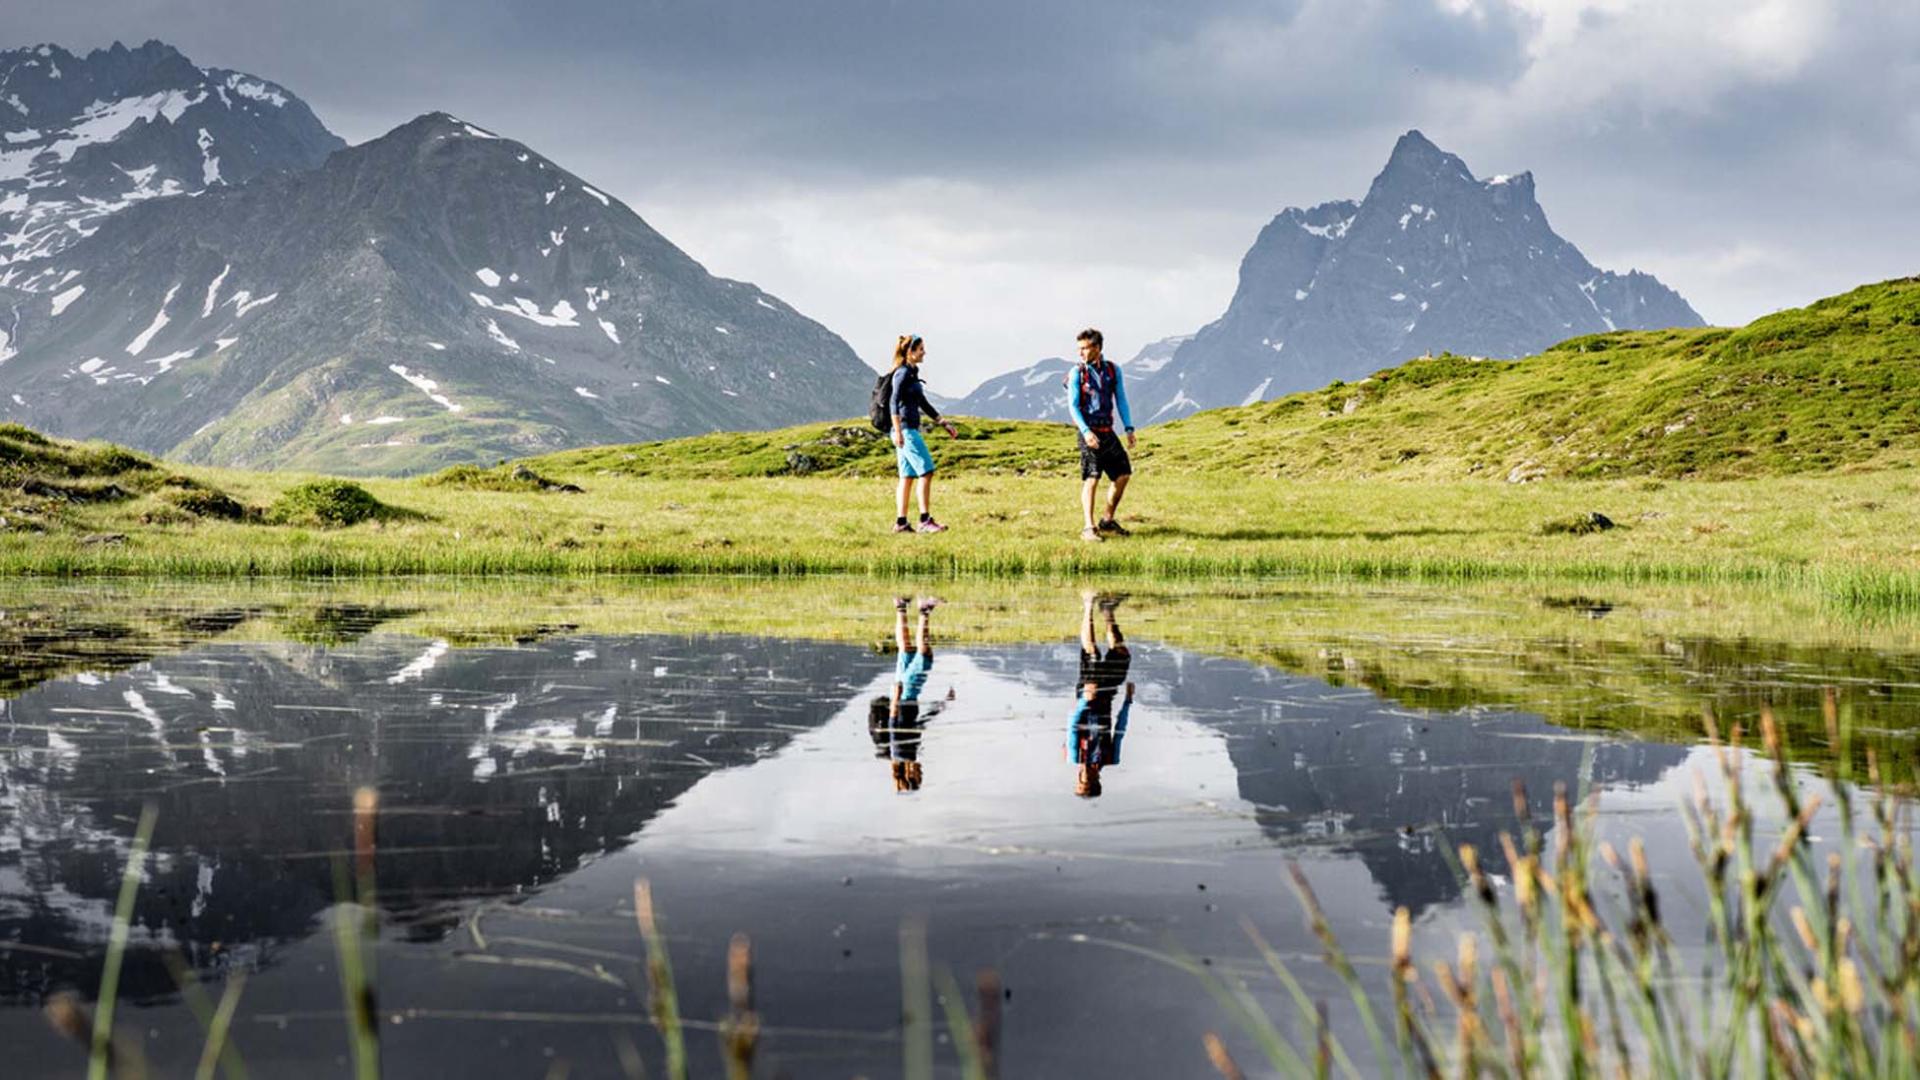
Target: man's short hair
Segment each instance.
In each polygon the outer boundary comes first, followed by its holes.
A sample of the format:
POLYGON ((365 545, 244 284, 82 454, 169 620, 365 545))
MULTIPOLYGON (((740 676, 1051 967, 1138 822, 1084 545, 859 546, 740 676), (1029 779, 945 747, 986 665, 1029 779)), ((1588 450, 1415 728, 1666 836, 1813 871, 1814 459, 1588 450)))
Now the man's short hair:
POLYGON ((1088 328, 1081 331, 1077 336, 1075 341, 1090 342, 1097 348, 1103 348, 1103 334, 1098 329, 1088 328))

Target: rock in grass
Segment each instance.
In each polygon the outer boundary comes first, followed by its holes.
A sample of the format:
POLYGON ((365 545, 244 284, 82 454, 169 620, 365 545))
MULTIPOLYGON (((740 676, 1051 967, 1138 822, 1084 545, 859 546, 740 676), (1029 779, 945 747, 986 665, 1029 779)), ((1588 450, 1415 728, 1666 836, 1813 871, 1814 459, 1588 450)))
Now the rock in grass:
POLYGON ((1540 530, 1542 535, 1586 535, 1613 529, 1616 525, 1609 517, 1602 513, 1596 511, 1563 519, 1556 519, 1543 523, 1540 530))
POLYGON ((327 479, 299 485, 282 494, 266 511, 267 520, 275 524, 308 525, 322 527, 344 527, 392 515, 393 511, 360 485, 338 479, 327 479))
POLYGON ((518 492, 582 493, 584 489, 575 484, 555 481, 538 473, 524 464, 516 464, 510 467, 503 464, 497 468, 485 469, 471 465, 455 465, 424 478, 423 482, 432 486, 445 486, 476 490, 518 492))
POLYGON ((167 505, 197 517, 233 521, 242 521, 257 517, 257 511, 241 503, 224 492, 207 487, 183 476, 173 476, 162 482, 159 498, 167 505))

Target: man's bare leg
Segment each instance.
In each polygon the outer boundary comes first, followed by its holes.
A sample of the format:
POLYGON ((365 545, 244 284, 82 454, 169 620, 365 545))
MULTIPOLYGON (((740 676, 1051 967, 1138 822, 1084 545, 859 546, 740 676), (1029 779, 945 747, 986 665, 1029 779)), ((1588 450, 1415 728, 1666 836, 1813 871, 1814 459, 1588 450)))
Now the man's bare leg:
POLYGON ((910 489, 913 482, 911 478, 903 476, 899 479, 896 498, 897 518, 906 518, 908 514, 910 489))
MULTIPOLYGON (((918 478, 917 488, 919 512, 923 515, 930 515, 930 495, 933 478, 932 472, 918 478)), ((902 502, 903 512, 905 501, 903 496, 902 502)))
POLYGON ((1094 508, 1096 503, 1099 478, 1097 475, 1084 481, 1081 496, 1085 529, 1091 530, 1095 528, 1094 508))
MULTIPOLYGON (((1110 601, 1100 605, 1105 618, 1105 625, 1108 649, 1121 648, 1126 646, 1125 638, 1118 625, 1116 615, 1117 601, 1110 601)), ((1091 632, 1091 619, 1089 619, 1089 636, 1091 632)))
POLYGON ((1095 623, 1095 612, 1098 594, 1089 590, 1083 593, 1083 611, 1080 630, 1081 645, 1084 654, 1096 654, 1098 650, 1095 623))
POLYGON ((1121 501, 1130 479, 1130 474, 1116 477, 1112 481, 1105 507, 1105 520, 1112 521, 1116 519, 1117 509, 1121 501))

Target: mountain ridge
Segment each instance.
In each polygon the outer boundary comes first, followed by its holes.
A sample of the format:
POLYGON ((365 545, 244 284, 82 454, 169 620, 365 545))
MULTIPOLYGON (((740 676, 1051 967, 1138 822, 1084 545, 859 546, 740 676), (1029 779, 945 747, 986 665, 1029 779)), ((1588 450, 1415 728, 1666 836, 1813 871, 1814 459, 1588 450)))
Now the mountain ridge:
POLYGON ((1529 355, 1567 337, 1610 330, 1705 325, 1696 311, 1650 274, 1601 271, 1551 228, 1537 200, 1531 172, 1477 179, 1463 161, 1413 129, 1400 137, 1364 198, 1282 209, 1262 230, 1242 260, 1235 292, 1223 316, 1198 331, 1163 370, 1137 387, 1142 420, 1165 420, 1207 408, 1265 400, 1365 374, 1412 356, 1448 351, 1499 358, 1529 355))
POLYGON ((137 203, 235 185, 278 172, 310 169, 347 144, 327 129, 299 97, 279 83, 244 72, 195 65, 177 50, 156 40, 131 49, 120 43, 79 56, 50 43, 0 52, 0 284, 31 293, 64 284, 65 271, 56 265, 60 253, 90 235, 105 219, 137 203))
POLYGON ((197 463, 327 469, 347 473, 405 472, 596 442, 840 415, 856 410, 867 370, 838 337, 752 285, 713 276, 624 205, 526 147, 447 113, 434 111, 332 156, 313 171, 279 174, 196 198, 145 201, 101 224, 100 235, 60 256, 88 289, 63 303, 59 294, 19 306, 0 417, 83 437, 110 435, 137 448, 197 463))

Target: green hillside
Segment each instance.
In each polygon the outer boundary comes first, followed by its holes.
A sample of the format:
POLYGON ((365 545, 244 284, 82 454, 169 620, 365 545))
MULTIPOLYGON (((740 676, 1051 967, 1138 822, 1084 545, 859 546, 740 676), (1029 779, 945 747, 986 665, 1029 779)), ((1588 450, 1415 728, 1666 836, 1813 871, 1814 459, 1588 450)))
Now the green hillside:
MULTIPOLYGON (((1143 431, 1139 461, 1160 466, 1323 481, 1373 477, 1428 480, 1646 477, 1728 479, 1910 464, 1920 457, 1920 277, 1874 285, 1758 320, 1744 328, 1612 333, 1576 338, 1523 361, 1488 361, 1448 355, 1418 359, 1360 381, 1245 407, 1214 410, 1143 431)), ((537 469, 671 478, 883 474, 892 470, 891 447, 862 421, 562 452, 535 460, 537 469)), ((1012 474, 1069 468, 1075 457, 1072 439, 1064 425, 972 420, 957 443, 932 435, 935 457, 949 474, 980 471, 1012 474)))
POLYGON ((423 477, 368 479, 357 485, 309 475, 179 467, 108 446, 49 439, 20 427, 0 427, 0 574, 341 576, 406 574, 821 573, 1190 578, 1294 576, 1352 579, 1718 582, 1807 589, 1847 604, 1920 609, 1920 386, 1920 281, 1895 281, 1762 320, 1745 329, 1616 334, 1577 339, 1526 361, 1490 362, 1448 357, 1413 362, 1358 383, 1253 406, 1213 411, 1143 432, 1141 475, 1121 513, 1135 534, 1116 543, 1081 543, 1073 432, 1058 424, 967 421, 958 440, 932 436, 943 471, 934 509, 954 531, 941 536, 894 536, 891 445, 862 421, 569 451, 487 470, 464 466, 423 477))

